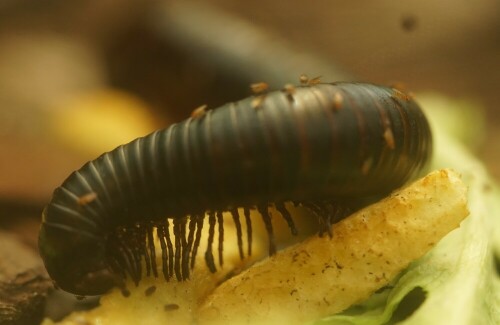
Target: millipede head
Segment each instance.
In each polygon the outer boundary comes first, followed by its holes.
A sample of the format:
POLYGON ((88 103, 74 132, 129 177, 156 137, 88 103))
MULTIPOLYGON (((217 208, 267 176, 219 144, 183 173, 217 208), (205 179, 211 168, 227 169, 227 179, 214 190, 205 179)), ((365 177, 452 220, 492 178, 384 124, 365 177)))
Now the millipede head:
MULTIPOLYGON (((116 285, 116 276, 110 272, 105 262, 105 246, 102 240, 85 232, 80 232, 62 225, 47 223, 43 223, 40 230, 39 237, 39 251, 49 275, 55 282, 60 289, 74 294, 83 296, 103 294, 116 285)), ((44 210, 44 219, 47 210, 44 210)))

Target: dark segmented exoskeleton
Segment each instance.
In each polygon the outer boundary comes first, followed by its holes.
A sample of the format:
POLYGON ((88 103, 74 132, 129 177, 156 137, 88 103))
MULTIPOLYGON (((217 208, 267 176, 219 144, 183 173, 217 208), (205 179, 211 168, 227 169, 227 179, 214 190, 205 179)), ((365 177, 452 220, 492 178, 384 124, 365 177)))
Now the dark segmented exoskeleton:
POLYGON ((417 173, 427 162, 431 152, 431 135, 427 121, 417 104, 408 96, 395 89, 360 83, 319 84, 315 82, 254 96, 210 110, 204 110, 184 121, 130 142, 87 163, 68 177, 54 192, 52 200, 44 210, 39 240, 40 252, 49 273, 60 288, 81 295, 101 294, 127 276, 138 282, 144 273, 158 276, 159 267, 167 280, 174 276, 180 280, 188 279, 199 246, 204 219, 208 218, 208 247, 205 253, 206 264, 214 272, 216 268, 213 247, 217 225, 219 234, 218 259, 222 264, 223 212, 229 212, 236 224, 240 256, 244 256, 242 245, 242 231, 239 212, 243 210, 247 226, 248 254, 251 254, 251 236, 250 209, 255 209, 261 214, 269 236, 269 253, 274 254, 275 248, 269 208, 272 204, 287 221, 293 234, 298 232, 284 202, 303 205, 319 217, 322 232, 329 230, 332 223, 345 215, 335 206, 354 207, 372 197, 381 197, 403 184, 417 173), (161 268, 156 263, 156 244, 161 248, 161 268), (255 97, 260 95, 259 105, 255 105, 255 97))

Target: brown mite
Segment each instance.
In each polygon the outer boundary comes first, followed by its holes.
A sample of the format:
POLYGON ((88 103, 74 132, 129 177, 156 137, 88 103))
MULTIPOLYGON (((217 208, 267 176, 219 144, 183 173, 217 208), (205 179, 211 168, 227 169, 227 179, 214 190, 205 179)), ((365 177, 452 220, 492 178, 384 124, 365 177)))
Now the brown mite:
POLYGON ((264 93, 268 91, 269 89, 269 85, 265 82, 260 82, 256 83, 252 83, 250 86, 250 87, 252 91, 255 95, 259 95, 264 93))
POLYGON ((208 105, 204 104, 196 108, 191 112, 190 116, 193 118, 198 118, 206 114, 208 105))
POLYGON ((78 199, 78 203, 80 206, 84 206, 94 201, 97 197, 97 193, 93 192, 90 192, 79 197, 78 199))

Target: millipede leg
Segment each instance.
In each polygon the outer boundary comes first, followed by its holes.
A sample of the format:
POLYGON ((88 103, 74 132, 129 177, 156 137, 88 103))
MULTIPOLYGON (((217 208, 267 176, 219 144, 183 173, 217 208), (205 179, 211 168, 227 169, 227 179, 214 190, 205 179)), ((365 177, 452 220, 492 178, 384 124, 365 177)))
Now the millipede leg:
POLYGON ((250 209, 246 207, 242 210, 244 210, 244 215, 246 223, 247 231, 247 236, 248 256, 251 256, 252 252, 252 227, 250 215, 250 209))
POLYGON ((326 203, 322 202, 317 202, 319 203, 311 203, 314 204, 318 208, 321 214, 321 219, 322 217, 324 219, 325 229, 331 239, 333 237, 332 226, 332 222, 334 215, 333 211, 331 211, 328 207, 326 203))
POLYGON ((173 244, 170 237, 170 224, 167 219, 165 222, 165 235, 168 251, 168 264, 169 270, 168 275, 169 273, 169 278, 173 276, 174 274, 174 251, 173 244))
POLYGON ((136 237, 137 248, 138 252, 138 261, 137 261, 142 268, 141 259, 142 255, 143 256, 145 261, 146 271, 146 275, 148 276, 150 275, 151 265, 150 257, 148 252, 146 238, 147 234, 146 236, 147 231, 145 226, 141 224, 136 224, 134 229, 134 233, 136 237))
POLYGON ((193 270, 195 263, 196 257, 198 249, 200 243, 203 226, 203 215, 199 215, 197 216, 196 217, 196 233, 192 251, 191 258, 191 267, 193 270))
POLYGON ((167 248, 165 230, 165 225, 161 224, 157 226, 157 232, 158 240, 159 240, 162 253, 162 269, 163 275, 166 281, 167 281, 171 278, 170 277, 168 273, 168 259, 167 248))
POLYGON ((119 249, 124 260, 124 264, 125 264, 129 274, 136 285, 138 284, 140 277, 140 270, 138 266, 137 265, 137 258, 134 254, 133 250, 125 243, 121 243, 120 241, 119 245, 119 249))
POLYGON ((242 230, 240 221, 240 217, 237 209, 235 208, 230 211, 233 218, 236 229, 237 235, 237 239, 239 251, 240 259, 244 258, 243 248, 242 235, 242 230))
POLYGON ((224 232, 224 228, 223 215, 222 211, 217 211, 216 216, 217 216, 218 230, 218 250, 219 264, 222 268, 223 262, 223 252, 224 232))
POLYGON ((276 252, 276 246, 274 236, 272 223, 271 219, 271 215, 269 213, 267 205, 261 205, 257 207, 257 208, 261 215, 265 225, 266 230, 268 235, 269 243, 269 255, 274 255, 276 252))
MULTIPOLYGON (((107 259, 107 263, 111 269, 113 273, 119 274, 122 278, 126 278, 126 272, 125 264, 121 261, 124 257, 120 254, 112 254, 114 255, 108 257, 107 259)), ((113 248, 115 253, 119 251, 114 248, 113 248)))
POLYGON ((107 243, 107 249, 106 247, 107 257, 106 255, 107 264, 111 266, 114 272, 122 275, 122 277, 126 278, 126 272, 127 268, 125 263, 123 262, 124 258, 123 253, 118 244, 119 240, 116 234, 110 237, 107 243))
POLYGON ((149 252, 151 259, 151 266, 154 277, 158 277, 156 261, 155 242, 154 244, 153 233, 153 226, 152 224, 147 227, 147 238, 148 242, 149 252))
POLYGON ((139 277, 139 279, 142 278, 142 271, 143 273, 142 267, 143 265, 141 261, 143 257, 142 254, 142 246, 138 232, 135 226, 133 228, 129 228, 128 237, 126 240, 124 247, 130 250, 133 256, 133 261, 139 277))
POLYGON ((188 249, 186 228, 187 224, 187 218, 183 218, 180 220, 181 242, 181 268, 182 280, 185 280, 189 278, 189 258, 190 252, 188 249))
POLYGON ((174 235, 175 239, 175 254, 174 269, 177 280, 181 281, 182 279, 181 266, 181 250, 182 252, 181 230, 180 223, 178 219, 174 219, 173 230, 174 235))
POLYGON ((331 238, 332 234, 330 224, 330 214, 327 210, 327 209, 315 203, 311 202, 302 202, 301 205, 309 210, 318 218, 319 228, 319 236, 321 237, 325 232, 329 232, 328 233, 331 238))
POLYGON ((287 223, 291 231, 292 235, 296 236, 297 234, 298 236, 298 231, 291 216, 289 212, 286 208, 284 204, 281 202, 275 204, 276 209, 279 211, 287 223))
POLYGON ((216 268, 215 266, 214 259, 212 251, 212 246, 214 238, 214 230, 216 221, 214 212, 209 212, 209 233, 207 249, 205 253, 205 260, 208 267, 211 272, 216 272, 216 268))
POLYGON ((346 217, 353 212, 352 208, 349 206, 340 204, 336 202, 328 202, 327 204, 330 206, 332 211, 333 211, 331 219, 331 223, 333 224, 341 220, 346 217))
POLYGON ((194 236, 196 231, 196 218, 195 216, 191 216, 189 220, 189 224, 188 237, 187 242, 186 249, 183 255, 184 260, 183 263, 183 268, 185 268, 186 269, 182 271, 189 276, 190 260, 190 255, 192 252, 192 248, 194 240, 194 236))
POLYGON ((131 261, 135 267, 135 271, 136 277, 134 280, 135 284, 138 285, 139 281, 142 277, 142 268, 141 257, 140 244, 137 232, 135 228, 130 228, 129 238, 123 247, 126 251, 130 251, 132 259, 131 261))

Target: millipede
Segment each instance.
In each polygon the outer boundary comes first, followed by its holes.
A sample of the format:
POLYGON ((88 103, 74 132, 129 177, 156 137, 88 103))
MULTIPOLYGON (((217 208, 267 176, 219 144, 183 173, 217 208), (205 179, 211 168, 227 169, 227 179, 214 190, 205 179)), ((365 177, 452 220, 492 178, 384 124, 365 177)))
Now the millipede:
POLYGON ((334 83, 308 82, 302 79, 299 86, 287 85, 283 90, 269 91, 262 84, 253 96, 212 109, 203 108, 186 120, 132 141, 100 156, 71 174, 54 192, 51 201, 44 209, 39 237, 39 250, 49 274, 58 288, 81 296, 102 294, 128 277, 137 284, 143 276, 159 276, 162 272, 165 279, 187 280, 193 267, 202 235, 204 220, 208 231, 205 261, 211 272, 217 269, 212 247, 215 243, 215 231, 219 231, 218 254, 222 264, 223 212, 228 212, 235 222, 240 256, 244 255, 242 244, 245 235, 248 242, 247 254, 251 254, 252 228, 250 210, 256 210, 261 215, 269 240, 269 255, 276 253, 270 211, 273 206, 287 223, 293 235, 298 231, 285 203, 303 206, 317 216, 320 234, 330 231, 332 224, 354 209, 386 195, 416 176, 426 165, 431 155, 432 139, 428 123, 423 113, 411 96, 393 88, 364 83, 334 83), (242 230, 242 220, 246 223, 246 235, 242 230))

